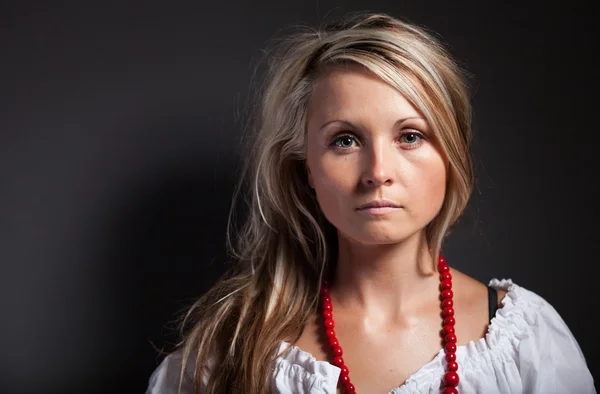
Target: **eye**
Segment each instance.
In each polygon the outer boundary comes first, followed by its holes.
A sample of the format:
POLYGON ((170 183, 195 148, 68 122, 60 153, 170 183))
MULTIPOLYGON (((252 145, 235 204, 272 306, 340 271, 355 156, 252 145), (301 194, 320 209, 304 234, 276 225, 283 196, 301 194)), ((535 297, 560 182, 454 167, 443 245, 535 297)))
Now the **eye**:
POLYGON ((416 147, 420 145, 424 139, 424 135, 420 133, 415 131, 408 131, 410 132, 405 132, 401 134, 400 139, 401 143, 403 143, 411 147, 412 148, 416 147))
POLYGON ((357 141, 356 140, 353 136, 347 135, 343 135, 334 139, 332 143, 333 146, 338 147, 344 149, 352 148, 357 141))

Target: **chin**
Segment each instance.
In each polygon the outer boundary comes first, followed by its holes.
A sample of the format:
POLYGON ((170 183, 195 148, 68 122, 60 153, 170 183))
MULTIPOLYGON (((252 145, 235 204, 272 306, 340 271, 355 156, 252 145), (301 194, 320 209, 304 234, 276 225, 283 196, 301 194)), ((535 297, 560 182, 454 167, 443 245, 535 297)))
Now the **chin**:
POLYGON ((396 244, 404 241, 418 233, 422 229, 414 228, 404 228, 397 226, 394 228, 386 228, 389 226, 369 226, 366 228, 356 229, 346 234, 346 237, 355 242, 366 245, 385 245, 396 244))

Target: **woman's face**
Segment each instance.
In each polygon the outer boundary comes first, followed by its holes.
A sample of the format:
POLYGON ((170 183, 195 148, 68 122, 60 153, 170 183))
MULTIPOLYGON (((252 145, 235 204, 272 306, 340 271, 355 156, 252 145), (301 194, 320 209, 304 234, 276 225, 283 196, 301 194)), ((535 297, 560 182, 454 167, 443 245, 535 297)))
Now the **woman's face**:
POLYGON ((383 244, 399 242, 423 229, 438 213, 444 200, 446 180, 446 160, 436 146, 431 129, 415 108, 396 90, 375 76, 357 66, 330 68, 317 82, 309 103, 307 126, 307 163, 310 186, 315 190, 318 202, 325 216, 338 230, 343 237, 365 244, 383 244))

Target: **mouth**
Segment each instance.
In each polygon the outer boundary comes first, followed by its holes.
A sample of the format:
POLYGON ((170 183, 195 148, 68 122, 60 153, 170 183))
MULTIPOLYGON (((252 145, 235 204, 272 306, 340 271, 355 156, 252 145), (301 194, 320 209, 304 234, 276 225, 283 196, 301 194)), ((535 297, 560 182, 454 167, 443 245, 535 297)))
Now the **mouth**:
POLYGON ((387 200, 374 200, 362 205, 357 208, 358 211, 370 209, 387 208, 393 208, 397 209, 402 207, 401 206, 391 201, 387 200))
POLYGON ((360 206, 357 210, 358 213, 365 214, 369 216, 380 216, 388 214, 397 211, 403 207, 391 201, 387 200, 374 200, 360 206))

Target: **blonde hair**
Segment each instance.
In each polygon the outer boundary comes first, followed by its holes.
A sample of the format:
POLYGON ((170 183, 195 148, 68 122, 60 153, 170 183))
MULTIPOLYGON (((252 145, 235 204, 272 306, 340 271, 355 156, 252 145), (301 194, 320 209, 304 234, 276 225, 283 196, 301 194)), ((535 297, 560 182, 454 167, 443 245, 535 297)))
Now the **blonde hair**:
POLYGON ((422 28, 382 14, 360 14, 320 30, 306 30, 281 41, 270 58, 266 85, 262 94, 261 107, 249 161, 235 196, 246 186, 249 193, 249 211, 241 231, 228 237, 234 262, 223 277, 188 310, 181 323, 183 361, 180 378, 184 378, 186 365, 193 361, 195 391, 200 392, 203 379, 207 379, 206 393, 261 393, 271 391, 270 380, 277 350, 282 340, 296 342, 310 316, 317 311, 320 284, 335 261, 337 242, 335 228, 325 220, 308 185, 305 161, 305 130, 307 105, 317 74, 328 66, 347 63, 359 64, 397 89, 428 121, 449 164, 445 199, 439 213, 426 229, 426 238, 433 256, 438 256, 445 236, 465 208, 473 187, 473 169, 470 155, 471 133, 471 110, 464 75, 438 40, 422 28))

